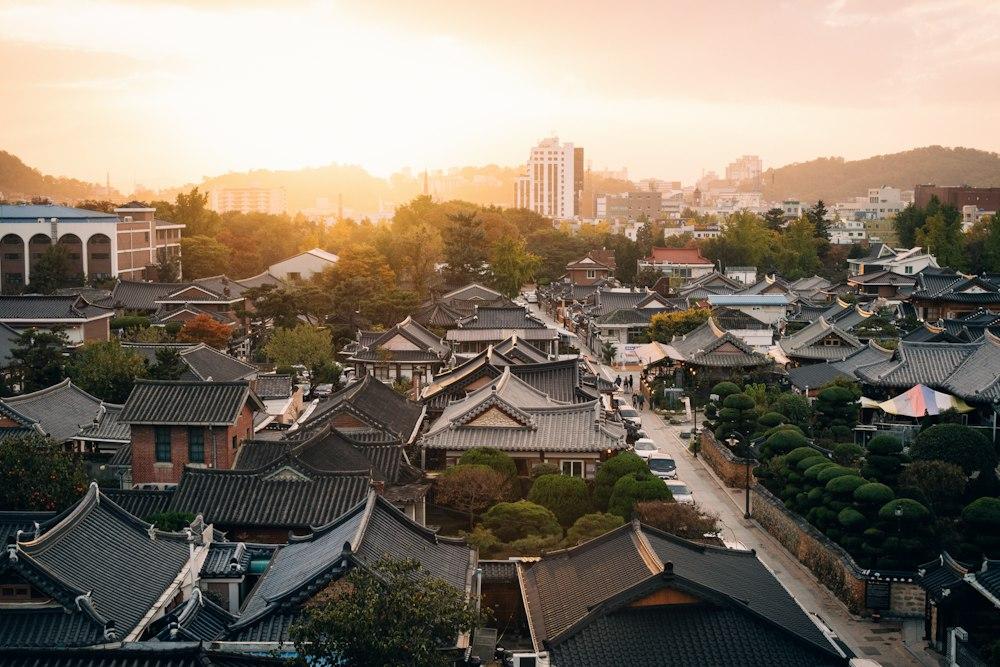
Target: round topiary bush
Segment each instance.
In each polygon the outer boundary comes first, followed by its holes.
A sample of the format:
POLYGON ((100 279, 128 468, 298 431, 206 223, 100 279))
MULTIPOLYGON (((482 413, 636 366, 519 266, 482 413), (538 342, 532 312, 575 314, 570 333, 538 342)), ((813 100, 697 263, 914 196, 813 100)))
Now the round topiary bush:
POLYGON ((811 456, 798 462, 796 469, 804 472, 813 466, 822 463, 833 463, 824 456, 818 455, 816 456, 811 456))
POLYGON ((847 507, 841 510, 838 514, 838 522, 846 529, 854 531, 859 530, 865 526, 867 522, 866 517, 856 509, 847 507))
POLYGON ((712 388, 710 393, 718 396, 720 401, 723 401, 728 395, 735 394, 742 392, 739 386, 732 382, 724 381, 717 384, 712 388))
POLYGON ((1000 499, 991 497, 983 497, 975 500, 970 503, 962 510, 961 515, 963 521, 973 525, 995 529, 1000 528, 1000 499))
POLYGON ((838 466, 830 461, 824 459, 824 461, 817 463, 809 468, 803 473, 803 477, 809 480, 818 481, 818 477, 821 472, 829 468, 838 466))
POLYGON ((825 486, 826 491, 836 496, 840 497, 853 498, 853 493, 860 487, 868 482, 861 477, 854 475, 844 475, 832 479, 827 482, 825 486))
POLYGON ((798 425, 787 423, 783 423, 776 426, 769 428, 762 434, 765 439, 776 433, 786 431, 791 431, 804 436, 805 435, 802 429, 798 425))
POLYGON ((868 482, 855 489, 853 496, 855 501, 868 505, 876 505, 880 507, 894 499, 895 495, 894 491, 887 485, 875 482, 868 482))
POLYGON ((484 465, 489 467, 509 478, 513 478, 517 476, 517 471, 515 462, 506 452, 492 448, 483 447, 470 449, 463 453, 459 460, 459 464, 464 465, 484 465))
POLYGON ((903 444, 900 439, 890 435, 885 434, 881 434, 873 437, 867 444, 867 451, 872 454, 889 455, 902 452, 903 448, 903 444))
POLYGON ((612 493, 613 488, 618 479, 629 474, 648 474, 649 470, 648 465, 642 458, 632 452, 621 452, 602 463, 596 474, 593 495, 594 505, 599 509, 606 509, 612 493))
POLYGON ((768 429, 783 424, 785 420, 785 417, 779 413, 775 412, 766 412, 758 419, 758 423, 763 427, 768 429))
POLYGON ((483 525, 504 542, 510 542, 532 536, 545 536, 562 535, 562 530, 555 515, 547 508, 525 500, 511 503, 498 503, 488 510, 483 516, 483 525))
POLYGON ((820 483, 824 485, 834 478, 849 475, 856 475, 857 471, 853 469, 837 466, 835 464, 822 470, 816 475, 816 480, 820 483))
POLYGON ((833 450, 833 460, 840 465, 849 466, 856 464, 860 460, 864 453, 864 449, 860 446, 853 443, 842 443, 836 445, 833 450))
POLYGON ((878 514, 880 519, 888 521, 893 521, 898 520, 913 523, 923 521, 930 518, 930 511, 923 505, 911 499, 902 498, 893 500, 883 505, 878 514), (896 515, 899 510, 899 516, 896 515))
POLYGON ((910 449, 910 455, 915 460, 939 460, 959 465, 968 476, 977 471, 991 470, 997 466, 997 453, 991 442, 976 429, 958 424, 941 423, 933 426, 921 432, 910 449))
POLYGON ((770 456, 787 454, 796 449, 808 445, 808 440, 801 434, 791 430, 783 430, 775 433, 766 439, 763 448, 770 456))
POLYGON ((631 519, 634 507, 637 502, 651 500, 672 500, 673 497, 669 489, 662 480, 646 472, 642 473, 625 475, 616 481, 609 501, 608 511, 621 517, 626 520, 631 519))
POLYGON ((530 475, 532 479, 536 479, 544 475, 556 475, 561 473, 560 468, 556 464, 548 463, 541 463, 533 466, 530 471, 530 475))
POLYGON ((797 466, 798 462, 810 456, 822 456, 821 452, 814 448, 810 447, 799 447, 784 455, 783 459, 786 465, 791 468, 797 466))
POLYGON ((526 499, 547 508, 553 512, 562 526, 567 527, 572 526, 577 519, 591 511, 591 506, 589 494, 586 482, 582 478, 566 475, 555 474, 544 475, 536 479, 526 499))

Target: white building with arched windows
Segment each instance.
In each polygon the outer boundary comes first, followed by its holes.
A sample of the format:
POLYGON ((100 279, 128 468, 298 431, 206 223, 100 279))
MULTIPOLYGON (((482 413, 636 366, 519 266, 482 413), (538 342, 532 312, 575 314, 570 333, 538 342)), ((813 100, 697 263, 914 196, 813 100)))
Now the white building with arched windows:
POLYGON ((160 251, 179 258, 181 226, 155 219, 155 209, 137 202, 132 202, 110 213, 53 205, 18 204, 14 205, 0 205, 0 289, 7 293, 20 291, 31 284, 31 272, 47 250, 54 245, 65 246, 76 271, 87 280, 100 280, 117 277, 134 280, 150 279, 147 269, 158 263, 160 251))

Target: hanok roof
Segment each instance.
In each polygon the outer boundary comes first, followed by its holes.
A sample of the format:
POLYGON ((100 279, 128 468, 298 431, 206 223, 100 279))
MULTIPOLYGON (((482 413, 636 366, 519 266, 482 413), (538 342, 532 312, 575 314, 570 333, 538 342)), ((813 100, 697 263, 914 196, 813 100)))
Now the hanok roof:
POLYGON ((512 307, 477 307, 472 315, 459 322, 459 327, 465 329, 543 329, 547 326, 538 318, 530 313, 526 308, 519 306, 512 307))
POLYGON ((426 302, 417 308, 412 314, 413 319, 423 325, 442 328, 448 328, 457 326, 458 321, 467 316, 468 312, 454 308, 443 302, 435 299, 426 302))
POLYGON ((103 318, 109 318, 114 316, 113 310, 93 305, 80 296, 74 295, 65 296, 28 294, 29 295, 0 295, 0 322, 14 323, 21 322, 27 323, 36 322, 83 322, 103 318))
POLYGON ((284 658, 268 657, 246 653, 212 649, 201 642, 172 642, 144 641, 120 645, 114 644, 106 647, 6 649, 0 647, 0 662, 7 667, 125 667, 220 667, 242 667, 275 666, 288 664, 284 658))
POLYGON ((162 490, 142 489, 109 489, 104 492, 106 496, 132 515, 144 519, 160 513, 166 510, 174 493, 174 488, 162 490))
POLYGON ((852 352, 862 348, 863 344, 859 340, 836 325, 829 323, 824 317, 820 317, 801 330, 778 341, 779 346, 786 356, 797 358, 827 360, 842 359, 852 352), (837 345, 827 345, 822 342, 828 339, 840 341, 837 345))
POLYGON ((707 297, 708 301, 711 306, 786 306, 788 303, 787 295, 780 294, 741 294, 711 295, 707 297))
POLYGON ((653 247, 651 255, 648 259, 661 263, 692 265, 702 265, 713 266, 713 262, 702 256, 698 248, 681 248, 653 247))
POLYGON ((206 522, 223 526, 301 528, 325 524, 339 516, 365 496, 371 480, 367 469, 342 472, 326 472, 317 470, 294 458, 287 456, 272 462, 269 466, 255 470, 231 470, 186 467, 169 505, 169 510, 203 515, 206 522))
POLYGON ((158 301, 163 297, 188 286, 192 283, 162 283, 124 280, 119 280, 112 290, 112 300, 116 308, 128 311, 144 311, 151 312, 155 311, 160 307, 158 301))
POLYGON ((164 325, 174 321, 182 324, 204 315, 220 323, 234 328, 240 321, 228 312, 207 309, 188 303, 178 306, 161 306, 157 311, 153 313, 150 320, 153 325, 164 325))
POLYGON ((228 579, 233 578, 240 579, 250 571, 253 561, 265 560, 269 561, 277 549, 277 545, 270 544, 235 542, 223 542, 213 541, 209 546, 208 552, 199 574, 202 579, 228 579))
MULTIPOLYGON (((88 429, 101 420, 107 408, 101 400, 91 395, 74 384, 68 378, 55 385, 32 393, 0 399, 0 407, 9 418, 21 424, 21 428, 16 431, 28 430, 41 431, 58 443, 64 442, 73 438, 84 429, 88 429)), ((0 430, 10 432, 8 428, 0 430)))
POLYGON ((848 276, 847 281, 849 285, 872 286, 885 286, 908 287, 912 286, 916 283, 917 279, 915 275, 903 275, 887 269, 880 271, 876 271, 863 274, 848 276))
POLYGON ((0 559, 0 571, 6 570, 24 579, 56 601, 59 606, 36 608, 0 614, 0 646, 83 646, 107 642, 106 629, 113 627, 115 634, 112 639, 123 639, 140 630, 150 612, 177 585, 176 578, 189 563, 189 538, 184 534, 158 531, 124 511, 100 492, 95 482, 88 492, 59 522, 36 539, 15 544, 10 558, 0 559))
POLYGON ((383 429, 404 443, 409 443, 415 434, 423 416, 423 407, 399 394, 382 382, 367 373, 358 380, 320 402, 317 408, 303 425, 305 427, 325 425, 332 416, 344 412, 354 415, 375 428, 383 429))
POLYGON ((53 217, 65 222, 81 223, 118 223, 119 219, 116 214, 51 204, 33 204, 29 205, 19 204, 14 205, 2 204, 0 208, 0 222, 7 223, 36 223, 40 217, 47 222, 53 217))
POLYGON ((23 539, 32 539, 40 534, 44 526, 56 517, 56 513, 51 511, 0 511, 0 543, 5 545, 13 541, 19 530, 24 533, 23 539))
POLYGON ((297 538, 288 545, 280 547, 244 604, 241 615, 230 631, 230 636, 239 641, 275 642, 288 640, 287 628, 300 613, 302 603, 317 594, 332 580, 337 579, 355 566, 368 567, 386 556, 416 559, 428 573, 468 595, 476 565, 476 552, 459 539, 442 537, 412 521, 383 498, 374 493, 370 494, 347 513, 305 538, 297 538))
POLYGON ((900 339, 909 342, 933 342, 958 343, 971 342, 972 339, 960 329, 954 333, 943 326, 938 326, 924 321, 922 325, 911 331, 900 339))
POLYGON ((262 400, 273 399, 287 398, 292 395, 293 389, 292 377, 289 375, 264 374, 258 376, 255 385, 256 393, 262 400))
POLYGON ((477 283, 471 283, 471 284, 458 288, 442 295, 441 300, 446 302, 457 301, 485 301, 487 302, 505 298, 501 293, 477 283))
POLYGON ((590 252, 582 258, 567 265, 567 270, 576 269, 594 269, 615 270, 616 266, 615 258, 613 252, 602 250, 595 250, 590 252))
POLYGON ((670 359, 692 365, 718 367, 750 367, 764 365, 770 363, 767 357, 757 352, 744 341, 730 332, 722 330, 710 317, 706 322, 684 336, 675 336, 669 345, 665 346, 664 350, 670 359))
POLYGON ((633 522, 571 549, 546 554, 534 565, 519 564, 521 586, 535 650, 551 650, 557 664, 631 664, 644 665, 731 664, 844 665, 848 661, 752 552, 697 544, 633 522))
POLYGON ((925 270, 917 275, 917 282, 911 296, 913 301, 937 301, 966 304, 1000 304, 1000 287, 993 281, 981 276, 968 276, 946 269, 936 270, 925 270))
POLYGON ((145 343, 123 342, 122 346, 138 354, 150 365, 156 363, 156 355, 159 350, 172 349, 177 350, 182 362, 189 368, 182 380, 211 380, 226 382, 256 378, 259 372, 257 368, 203 343, 194 344, 178 343, 145 343))
POLYGON ((287 456, 294 457, 314 469, 325 472, 367 471, 375 479, 394 484, 411 482, 421 478, 421 473, 408 464, 401 442, 381 431, 344 433, 330 426, 312 434, 304 441, 284 440, 276 441, 264 440, 243 442, 232 468, 239 470, 254 470, 264 468, 287 456))
POLYGON ((262 287, 268 285, 278 287, 285 286, 284 281, 265 270, 264 272, 248 278, 237 280, 239 284, 248 289, 262 287))
POLYGON ((422 446, 430 449, 463 450, 479 447, 497 448, 505 451, 596 452, 625 448, 624 431, 620 425, 602 420, 599 401, 570 404, 557 401, 512 374, 511 367, 507 367, 499 378, 468 395, 465 399, 449 404, 420 441, 422 446))
POLYGON ((533 345, 523 340, 516 335, 513 335, 508 338, 500 342, 493 346, 493 350, 516 363, 541 363, 549 360, 548 355, 533 345))
POLYGON ((251 411, 257 412, 265 409, 259 398, 251 391, 249 383, 245 381, 224 382, 208 381, 204 382, 140 380, 136 383, 119 417, 120 421, 133 425, 204 425, 227 426, 235 423, 245 405, 249 404, 251 411))
POLYGON ((815 389, 841 378, 857 382, 856 370, 861 367, 878 363, 889 359, 892 355, 892 351, 881 347, 871 341, 867 345, 850 354, 842 360, 796 367, 788 371, 788 378, 795 387, 804 390, 808 388, 815 389))
POLYGON ((130 427, 119 419, 123 405, 104 404, 93 422, 80 429, 75 438, 79 440, 91 442, 101 442, 125 444, 130 442, 130 427))
POLYGON ((946 331, 962 342, 973 341, 982 338, 987 330, 995 334, 1000 332, 1000 314, 982 308, 975 311, 956 318, 943 319, 941 323, 946 331))
POLYGON ((889 360, 858 368, 857 375, 862 382, 875 386, 897 389, 907 389, 917 384, 924 384, 934 389, 951 394, 972 403, 985 403, 1000 399, 1000 338, 986 331, 982 339, 972 343, 918 343, 901 341, 889 360))
MULTIPOLYGON (((719 294, 730 294, 745 288, 744 284, 716 270, 714 270, 706 274, 690 280, 678 289, 678 293, 685 296, 698 289, 705 289, 706 293, 719 294)), ((666 276, 658 280, 663 280, 670 281, 666 276)))
POLYGON ((175 642, 180 641, 212 641, 222 636, 228 626, 235 622, 237 617, 210 600, 199 588, 195 587, 189 599, 155 622, 151 627, 151 633, 157 641, 175 642))
POLYGON ((727 331, 734 330, 768 330, 772 328, 771 325, 756 318, 742 311, 726 307, 713 308, 712 318, 720 328, 727 331))
POLYGON ((384 332, 367 340, 359 340, 350 357, 350 361, 373 362, 384 362, 399 361, 416 362, 425 361, 433 363, 442 361, 450 355, 451 349, 442 339, 409 316, 384 332))
POLYGON ((592 297, 594 305, 590 311, 593 316, 600 317, 621 310, 632 310, 647 309, 654 313, 671 307, 664 297, 655 292, 646 289, 640 290, 610 288, 596 291, 592 297))

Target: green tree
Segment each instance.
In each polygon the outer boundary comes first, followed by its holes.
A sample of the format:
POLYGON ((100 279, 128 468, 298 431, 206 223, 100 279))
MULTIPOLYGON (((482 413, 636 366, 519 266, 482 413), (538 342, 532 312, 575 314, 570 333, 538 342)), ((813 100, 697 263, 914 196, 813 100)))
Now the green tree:
POLYGON ((703 249, 705 256, 715 261, 719 261, 725 266, 756 266, 762 269, 768 265, 777 237, 776 233, 767 228, 762 218, 753 213, 742 211, 728 216, 722 225, 721 233, 717 238, 709 239, 704 242, 703 249))
POLYGON ((330 331, 305 324, 301 324, 293 328, 276 328, 263 349, 264 355, 278 366, 291 366, 299 364, 309 367, 333 360, 333 351, 330 331))
POLYGON ((590 511, 591 507, 587 484, 582 478, 564 475, 544 475, 535 480, 528 495, 527 500, 545 507, 553 512, 561 525, 567 527, 571 526, 582 516, 590 511))
POLYGON ((746 439, 751 437, 754 431, 756 422, 755 403, 750 397, 743 393, 728 395, 722 402, 722 407, 718 412, 718 417, 716 423, 716 436, 721 439, 725 439, 738 432, 746 439))
POLYGON ((807 399, 803 396, 789 392, 780 395, 772 404, 771 408, 776 412, 784 416, 789 423, 796 425, 804 430, 808 429, 812 419, 813 413, 812 407, 807 399))
POLYGON ((306 607, 302 618, 292 626, 289 633, 299 657, 311 664, 348 664, 354 667, 382 667, 386 665, 408 665, 426 667, 445 667, 453 663, 455 655, 445 649, 455 646, 460 635, 470 631, 484 619, 474 600, 467 599, 465 593, 428 574, 417 560, 394 560, 385 558, 369 566, 355 566, 344 580, 332 583, 306 607))
POLYGON ((925 461, 916 461, 907 466, 899 476, 900 487, 910 487, 918 489, 930 504, 931 508, 939 515, 952 515, 957 511, 966 487, 966 475, 960 466, 942 461, 929 460, 925 461))
POLYGON ((673 496, 662 480, 646 471, 641 473, 634 473, 623 476, 616 481, 612 491, 608 506, 608 512, 621 516, 626 520, 631 519, 636 503, 643 501, 662 500, 671 500, 673 496))
MULTIPOLYGON (((178 193, 174 204, 168 204, 156 201, 155 206, 163 218, 175 224, 185 224, 184 235, 189 236, 204 236, 213 237, 218 234, 221 222, 220 216, 208 208, 208 193, 201 194, 197 186, 187 193, 178 193)), ((185 269, 187 264, 187 257, 185 253, 185 269)))
POLYGON ((67 373, 74 383, 89 393, 111 403, 122 404, 128 399, 134 385, 135 379, 146 375, 146 368, 142 358, 134 352, 125 348, 116 340, 89 342, 74 352, 72 359, 67 367, 67 373))
POLYGON ((930 253, 934 254, 941 266, 949 266, 958 269, 966 269, 966 259, 963 250, 963 236, 960 218, 950 219, 943 211, 928 217, 924 224, 917 232, 916 236, 917 244, 923 247, 930 253))
POLYGON ((813 226, 815 231, 814 236, 820 239, 827 240, 829 237, 829 224, 825 217, 828 211, 826 206, 821 198, 811 207, 805 212, 805 216, 813 226))
POLYGON ((921 209, 912 203, 894 216, 893 223, 901 245, 908 248, 913 247, 916 243, 917 233, 924 224, 926 217, 926 213, 921 209))
POLYGON ((229 263, 230 249, 215 239, 207 236, 189 236, 181 239, 184 275, 188 279, 194 279, 223 274, 229 270, 229 263))
POLYGON ((87 479, 83 464, 75 454, 67 452, 48 438, 35 433, 9 435, 0 440, 0 506, 7 510, 46 511, 61 510, 79 499, 86 489, 87 479))
POLYGON ((489 447, 471 448, 464 452, 459 460, 459 464, 468 465, 485 465, 495 470, 509 480, 517 477, 517 469, 514 460, 504 451, 489 447))
POLYGON ((394 258, 397 263, 397 273, 418 296, 425 296, 436 275, 436 265, 442 257, 442 237, 438 230, 427 224, 420 224, 395 233, 393 244, 394 258))
POLYGON ((650 340, 668 343, 676 336, 682 336, 701 326, 711 315, 711 311, 707 309, 693 308, 682 311, 655 313, 650 320, 649 334, 650 340))
POLYGON ((819 392, 815 406, 816 413, 815 418, 819 432, 836 441, 842 441, 850 438, 857 423, 859 408, 857 400, 859 393, 847 387, 834 385, 826 388, 819 392))
POLYGON ((482 524, 503 542, 512 542, 533 536, 562 536, 562 530, 555 515, 547 508, 526 500, 513 502, 501 502, 490 508, 483 516, 482 524))
POLYGON ((764 222, 768 229, 775 231, 779 231, 782 227, 785 221, 784 210, 779 207, 774 207, 765 212, 763 216, 764 222))
POLYGON ((984 241, 983 260, 983 265, 979 270, 1000 273, 1000 211, 991 216, 986 226, 986 232, 984 241))
POLYGON ((992 497, 981 497, 968 504, 961 512, 961 527, 965 542, 972 546, 974 550, 972 554, 977 560, 983 556, 995 559, 1000 551, 1000 499, 992 497))
POLYGON ((640 457, 632 452, 621 452, 602 463, 596 472, 593 494, 593 500, 596 507, 602 510, 606 510, 615 484, 619 478, 628 474, 647 473, 649 469, 647 463, 640 457))
POLYGON ((997 464, 997 453, 991 442, 977 430, 960 424, 943 424, 935 425, 919 433, 910 450, 910 456, 916 461, 938 460, 960 466, 967 476, 977 471, 992 473, 997 464))
POLYGON ((583 515, 576 520, 567 532, 566 541, 568 546, 573 546, 600 536, 624 524, 624 519, 615 514, 597 512, 583 515))
POLYGON ((485 465, 462 464, 448 469, 434 481, 434 498, 438 504, 455 509, 468 515, 470 531, 474 526, 475 516, 510 495, 510 478, 485 465))
POLYGON ((861 472, 865 477, 890 486, 895 486, 900 472, 907 458, 903 451, 903 444, 900 439, 888 434, 875 435, 867 444, 863 467, 862 465, 861 472))
POLYGON ((481 281, 484 277, 484 268, 488 260, 488 246, 485 226, 483 220, 474 213, 461 212, 447 216, 449 220, 445 227, 443 251, 443 259, 447 265, 446 274, 453 284, 464 284, 481 281))
POLYGON ((778 269, 784 277, 790 280, 811 276, 817 273, 821 266, 819 251, 823 244, 822 237, 817 237, 815 225, 805 216, 789 223, 787 227, 781 235, 781 240, 776 253, 776 261, 778 269))
POLYGON ((146 375, 152 379, 159 380, 179 380, 189 368, 181 357, 179 351, 175 348, 165 347, 156 350, 154 363, 149 364, 146 375))
POLYGON ((778 456, 786 454, 797 448, 808 446, 809 442, 802 434, 793 430, 780 430, 769 436, 765 441, 761 449, 761 458, 765 460, 774 456, 778 456))
POLYGON ((68 353, 67 348, 68 340, 64 333, 58 330, 49 331, 33 329, 28 329, 19 334, 11 351, 11 369, 14 377, 24 393, 33 392, 54 385, 64 379, 68 353))
POLYGON ((83 277, 77 270, 70 256, 69 249, 63 245, 54 245, 47 248, 36 262, 32 262, 30 277, 30 291, 45 294, 51 294, 59 288, 83 284, 83 277))
POLYGON ((168 283, 178 282, 180 278, 181 267, 179 254, 173 253, 168 253, 166 248, 159 248, 156 253, 157 261, 153 268, 156 281, 168 283))
POLYGON ((499 239, 493 246, 490 255, 490 265, 493 286, 506 296, 513 298, 519 293, 524 284, 530 281, 539 267, 541 261, 539 256, 528 251, 523 240, 514 238, 499 239))

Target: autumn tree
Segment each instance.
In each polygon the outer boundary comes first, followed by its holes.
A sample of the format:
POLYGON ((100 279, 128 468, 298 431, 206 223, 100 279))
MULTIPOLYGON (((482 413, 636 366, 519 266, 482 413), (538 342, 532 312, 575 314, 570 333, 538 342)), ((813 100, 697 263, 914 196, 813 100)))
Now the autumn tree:
POLYGON ((196 343, 204 343, 209 346, 221 350, 227 345, 232 334, 231 328, 223 323, 219 322, 206 313, 201 313, 184 324, 176 337, 179 342, 196 343))
POLYGON ((701 540, 707 535, 714 535, 720 531, 719 517, 711 512, 704 511, 696 503, 680 503, 672 501, 644 501, 636 504, 635 509, 636 516, 642 523, 686 539, 701 540))
POLYGON ((446 667, 454 663, 456 654, 446 650, 457 645, 459 636, 474 629, 485 618, 475 600, 467 598, 464 592, 429 574, 416 559, 396 560, 386 557, 371 564, 355 566, 343 580, 333 582, 305 605, 303 616, 291 628, 289 633, 299 657, 309 664, 348 664, 354 667, 382 667, 386 665, 409 665, 425 667, 446 667))
POLYGON ((650 340, 667 343, 671 341, 674 336, 682 336, 694 330, 706 322, 712 314, 709 309, 692 308, 681 311, 656 313, 651 317, 649 331, 650 340))
POLYGON ((470 531, 473 528, 476 516, 506 497, 509 492, 510 484, 508 477, 485 465, 468 464, 455 466, 445 471, 435 482, 435 498, 437 503, 454 509, 468 515, 470 531))
POLYGON ((61 510, 77 500, 86 491, 87 477, 83 464, 75 454, 68 452, 48 438, 36 433, 27 433, 7 436, 0 440, 0 507, 9 510, 42 511, 61 510))
POLYGON ((540 265, 540 258, 527 250, 524 240, 517 238, 508 238, 499 240, 493 245, 490 256, 490 263, 493 286, 506 296, 512 298, 518 295, 522 287, 531 280, 540 265))
POLYGON ((181 239, 184 275, 189 279, 194 279, 223 274, 229 270, 229 260, 230 252, 229 248, 212 237, 204 236, 190 236, 181 239))

